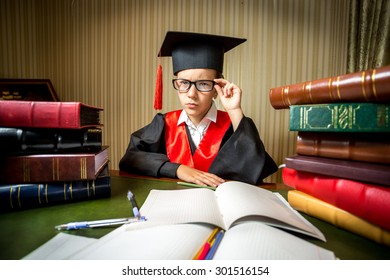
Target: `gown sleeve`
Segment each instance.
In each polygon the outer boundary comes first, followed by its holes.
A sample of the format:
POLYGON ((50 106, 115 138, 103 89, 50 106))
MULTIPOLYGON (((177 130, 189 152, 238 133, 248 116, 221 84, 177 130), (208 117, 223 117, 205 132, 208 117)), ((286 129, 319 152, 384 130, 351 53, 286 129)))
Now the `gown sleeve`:
POLYGON ((169 159, 166 154, 164 135, 164 114, 157 114, 149 125, 146 126, 133 133, 130 138, 130 142, 126 151, 119 163, 119 169, 126 172, 139 174, 156 177, 160 177, 161 176, 175 178, 177 169, 179 164, 169 162, 169 159))
POLYGON ((245 116, 241 121, 238 127, 234 133, 231 127, 229 134, 225 136, 223 144, 208 171, 215 174, 224 179, 236 180, 252 184, 259 184, 263 182, 263 179, 277 171, 278 167, 274 161, 265 150, 265 148, 260 138, 257 128, 251 119, 245 116))

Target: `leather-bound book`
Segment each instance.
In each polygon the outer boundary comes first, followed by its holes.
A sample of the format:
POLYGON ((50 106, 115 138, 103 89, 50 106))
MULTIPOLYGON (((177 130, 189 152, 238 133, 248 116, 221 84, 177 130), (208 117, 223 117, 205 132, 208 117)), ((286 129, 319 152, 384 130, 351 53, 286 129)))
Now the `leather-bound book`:
POLYGON ((385 229, 390 231, 390 188, 378 185, 340 178, 296 170, 289 168, 282 168, 282 176, 284 184, 321 200, 353 214, 385 229))
POLYGON ((390 165, 346 160, 338 159, 326 158, 311 156, 296 155, 294 156, 285 157, 285 163, 286 167, 301 171, 309 172, 319 174, 364 182, 386 186, 390 187, 390 165))
POLYGON ((103 198, 110 197, 111 193, 110 178, 107 165, 101 172, 97 178, 93 180, 71 181, 67 181, 44 183, 6 184, 0 184, 0 211, 2 212, 48 206, 64 203, 69 203, 79 201, 103 198))
POLYGON ((0 163, 0 183, 37 183, 63 181, 88 180, 96 179, 98 174, 108 162, 108 147, 103 146, 101 150, 95 153, 53 154, 39 154, 16 156, 9 156, 1 158, 0 163))
POLYGON ((330 77, 288 85, 277 87, 270 89, 269 96, 271 105, 276 109, 287 109, 292 105, 311 104, 330 103, 339 102, 337 103, 348 102, 390 102, 390 66, 384 66, 384 67, 330 77))
POLYGON ((80 152, 97 151, 101 149, 102 145, 102 130, 98 128, 72 129, 39 129, 17 128, 0 127, 0 155, 20 155, 27 154, 50 153, 65 153, 80 152))
POLYGON ((40 128, 78 129, 80 128, 97 126, 101 125, 100 120, 100 113, 103 109, 91 106, 78 102, 56 102, 34 101, 18 101, 0 100, 0 126, 5 127, 17 127, 40 128))
POLYGON ((390 132, 390 104, 370 103, 329 103, 329 104, 295 105, 290 107, 290 125, 289 127, 291 131, 334 132, 390 132))
POLYGON ((335 158, 376 163, 390 164, 390 133, 338 133, 316 132, 298 132, 296 148, 296 152, 301 155, 335 158))
POLYGON ((297 210, 306 214, 322 220, 341 228, 349 231, 384 245, 390 246, 390 231, 384 229, 348 212, 328 203, 325 202, 298 190, 292 190, 288 192, 288 201, 291 206, 297 210))

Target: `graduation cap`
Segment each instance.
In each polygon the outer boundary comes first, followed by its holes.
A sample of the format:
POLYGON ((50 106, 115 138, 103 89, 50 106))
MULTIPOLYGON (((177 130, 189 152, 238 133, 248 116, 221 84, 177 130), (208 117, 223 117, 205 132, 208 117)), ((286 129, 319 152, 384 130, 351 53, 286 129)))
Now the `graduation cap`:
MULTIPOLYGON (((223 70, 224 53, 246 41, 246 39, 223 36, 199 33, 169 31, 167 33, 160 50, 158 54, 158 57, 172 56, 173 68, 174 75, 183 70, 190 69, 196 69, 203 68, 216 70, 221 74, 223 70)), ((162 68, 160 63, 157 72, 156 89, 154 107, 156 110, 162 108, 162 68)))

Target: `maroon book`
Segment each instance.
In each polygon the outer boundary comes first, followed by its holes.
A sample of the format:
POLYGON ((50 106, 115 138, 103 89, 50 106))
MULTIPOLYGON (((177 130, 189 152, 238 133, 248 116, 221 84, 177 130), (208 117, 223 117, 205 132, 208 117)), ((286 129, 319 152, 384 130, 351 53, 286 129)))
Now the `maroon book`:
POLYGON ((74 129, 97 126, 101 125, 100 120, 100 114, 101 108, 91 106, 78 102, 57 102, 35 101, 14 101, 0 100, 0 126, 7 127, 49 128, 74 129))
POLYGON ((390 165, 354 161, 319 157, 296 155, 297 156, 286 157, 285 160, 286 167, 297 170, 336 177, 376 184, 387 186, 390 186, 390 165))
POLYGON ((3 184, 28 183, 37 183, 63 181, 90 180, 94 180, 108 162, 108 147, 103 147, 101 150, 95 153, 53 154, 40 154, 17 156, 11 156, 2 158, 0 162, 0 182, 3 184))

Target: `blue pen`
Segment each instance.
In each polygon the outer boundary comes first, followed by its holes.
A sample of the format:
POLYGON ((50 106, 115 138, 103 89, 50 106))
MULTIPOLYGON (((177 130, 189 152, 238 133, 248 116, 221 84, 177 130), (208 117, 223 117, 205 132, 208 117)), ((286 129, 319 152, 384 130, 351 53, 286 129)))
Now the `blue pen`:
POLYGON ((138 222, 146 221, 146 217, 141 217, 140 219, 131 217, 132 218, 125 218, 109 219, 92 221, 74 222, 69 223, 56 226, 55 227, 56 230, 72 230, 83 229, 101 227, 113 226, 131 223, 138 222))
POLYGON ((134 217, 139 218, 137 219, 141 219, 141 216, 136 203, 134 197, 133 193, 130 191, 129 190, 127 195, 128 199, 131 203, 132 204, 134 217))
POLYGON ((218 247, 222 240, 224 233, 223 229, 222 231, 221 229, 216 236, 213 244, 205 258, 205 260, 211 260, 213 257, 215 253, 218 248, 218 247))

